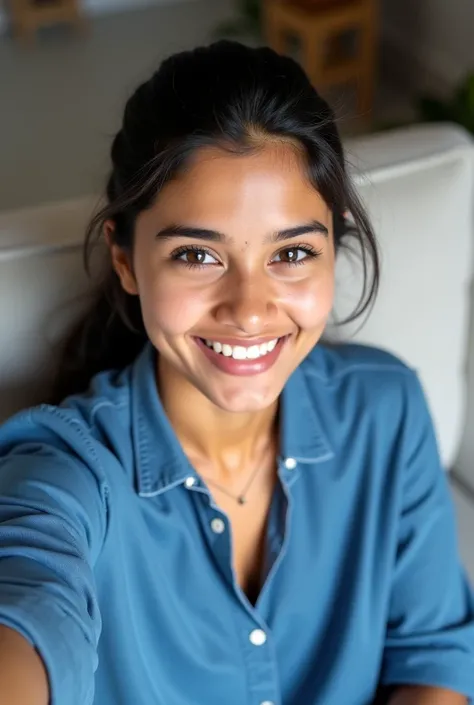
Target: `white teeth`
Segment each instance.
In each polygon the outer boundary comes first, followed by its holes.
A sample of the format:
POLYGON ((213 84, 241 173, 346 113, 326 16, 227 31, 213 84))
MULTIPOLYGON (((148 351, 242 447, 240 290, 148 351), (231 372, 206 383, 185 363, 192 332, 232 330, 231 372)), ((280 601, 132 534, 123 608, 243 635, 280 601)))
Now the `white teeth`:
POLYGON ((257 359, 260 355, 260 349, 258 345, 255 345, 248 348, 247 347, 246 356, 249 359, 257 359))
POLYGON ((241 360, 245 360, 247 357, 247 350, 245 347, 241 346, 234 346, 232 349, 232 356, 234 359, 241 360))
POLYGON ((279 339, 275 339, 259 345, 253 345, 248 347, 240 346, 232 346, 218 342, 218 341, 205 340, 206 345, 217 353, 222 354, 227 357, 232 357, 237 360, 253 359, 253 360, 266 355, 274 350, 277 344, 279 339))

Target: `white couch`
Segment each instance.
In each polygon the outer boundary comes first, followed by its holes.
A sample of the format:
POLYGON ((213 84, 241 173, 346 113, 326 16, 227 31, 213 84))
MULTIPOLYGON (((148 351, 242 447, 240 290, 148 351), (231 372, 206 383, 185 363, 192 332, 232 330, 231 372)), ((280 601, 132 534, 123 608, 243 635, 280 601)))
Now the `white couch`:
MULTIPOLYGON (((453 477, 453 490, 458 511, 461 547, 468 568, 474 580, 474 324, 474 297, 471 290, 474 259, 474 147, 468 135, 453 125, 421 126, 375 135, 345 145, 359 192, 369 207, 382 249, 382 284, 377 304, 362 329, 348 327, 336 333, 390 349, 417 368, 423 380, 437 426, 443 460, 453 477)), ((77 298, 88 289, 81 265, 80 249, 86 222, 95 205, 95 199, 86 198, 0 214, 0 319, 3 325, 0 340, 0 419, 41 398, 54 363, 54 341, 84 302, 77 298)), ((357 299, 360 269, 343 256, 338 263, 338 312, 341 316, 357 299)))

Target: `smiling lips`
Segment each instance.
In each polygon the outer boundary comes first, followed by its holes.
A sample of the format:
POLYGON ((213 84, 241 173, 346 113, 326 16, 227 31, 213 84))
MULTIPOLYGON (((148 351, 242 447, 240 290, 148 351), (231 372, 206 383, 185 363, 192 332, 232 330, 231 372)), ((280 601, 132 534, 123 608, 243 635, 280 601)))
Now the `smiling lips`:
POLYGON ((237 340, 217 341, 199 338, 194 339, 209 361, 221 371, 238 376, 246 376, 259 374, 269 369, 276 361, 288 336, 279 338, 248 341, 248 345, 242 345, 242 342, 237 340))

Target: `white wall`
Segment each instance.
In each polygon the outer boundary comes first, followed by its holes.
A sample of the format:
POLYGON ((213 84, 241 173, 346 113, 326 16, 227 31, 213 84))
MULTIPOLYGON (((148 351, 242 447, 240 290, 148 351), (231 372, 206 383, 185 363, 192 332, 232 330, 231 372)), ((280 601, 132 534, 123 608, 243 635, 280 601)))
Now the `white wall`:
MULTIPOLYGON (((142 7, 164 4, 173 4, 189 0, 82 0, 81 5, 83 6, 85 14, 92 15, 103 14, 113 12, 118 12, 126 10, 138 9, 142 7)), ((5 4, 0 0, 0 34, 8 28, 8 13, 5 8, 5 4)))
POLYGON ((423 72, 426 73, 427 83, 439 81, 446 86, 454 85, 468 70, 474 70, 474 0, 382 0, 384 33, 386 41, 400 56, 413 65, 420 81, 423 82, 423 72))
POLYGON ((143 7, 161 4, 171 4, 184 1, 182 0, 82 0, 85 11, 91 14, 101 14, 105 13, 131 9, 136 9, 143 7))

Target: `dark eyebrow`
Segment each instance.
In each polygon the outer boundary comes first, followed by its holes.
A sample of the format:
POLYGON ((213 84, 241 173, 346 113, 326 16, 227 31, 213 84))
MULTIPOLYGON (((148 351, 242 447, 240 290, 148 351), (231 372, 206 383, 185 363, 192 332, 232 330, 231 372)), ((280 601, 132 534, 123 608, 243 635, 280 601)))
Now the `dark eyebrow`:
MULTIPOLYGON (((206 229, 173 224, 165 227, 157 233, 156 237, 164 239, 173 238, 187 238, 215 242, 225 242, 230 239, 222 232, 206 229)), ((329 234, 328 228, 319 221, 313 220, 306 224, 275 232, 266 238, 266 242, 275 243, 289 239, 303 236, 307 234, 320 233, 327 237, 329 234)))
POLYGON ((278 242, 289 239, 303 236, 307 234, 312 234, 319 233, 327 237, 330 235, 327 227, 317 220, 314 220, 304 225, 298 226, 273 233, 268 239, 268 241, 277 243, 278 242))
POLYGON ((157 233, 156 237, 164 239, 173 238, 187 238, 217 242, 223 242, 227 240, 226 236, 220 232, 207 229, 177 225, 168 225, 157 233))

